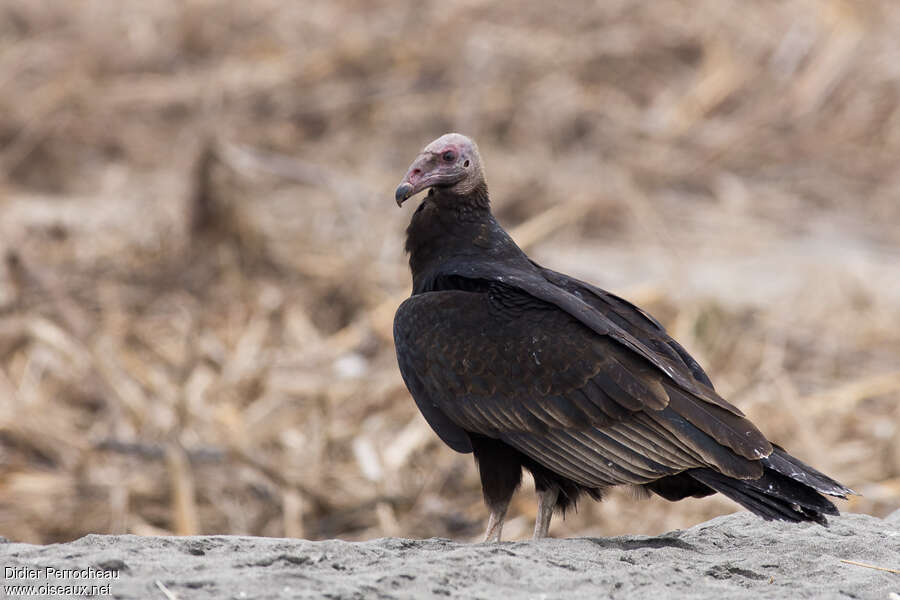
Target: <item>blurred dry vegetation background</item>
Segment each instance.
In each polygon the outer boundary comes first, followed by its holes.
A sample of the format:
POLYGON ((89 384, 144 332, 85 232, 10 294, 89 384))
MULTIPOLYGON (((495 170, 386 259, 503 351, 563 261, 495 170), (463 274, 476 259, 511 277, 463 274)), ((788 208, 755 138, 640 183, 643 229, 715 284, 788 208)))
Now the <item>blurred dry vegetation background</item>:
MULTIPOLYGON (((594 2, 385 1, 3 0, 0 4, 0 517, 0 535, 33 543, 71 539, 86 533, 227 533, 357 539, 385 536, 476 538, 487 519, 472 458, 448 450, 421 419, 398 374, 391 335, 392 314, 410 289, 402 236, 416 201, 397 210, 392 191, 421 146, 448 130, 467 133, 480 143, 497 216, 536 261, 599 284, 649 308, 707 368, 721 393, 741 407, 773 440, 862 493, 840 509, 882 515, 900 507, 900 17, 894 1, 609 0, 594 2)), ((663 532, 738 509, 725 499, 638 501, 625 489, 599 505, 587 500, 550 530, 557 536, 663 532)), ((515 499, 506 538, 528 536, 536 507, 527 482, 515 499)))

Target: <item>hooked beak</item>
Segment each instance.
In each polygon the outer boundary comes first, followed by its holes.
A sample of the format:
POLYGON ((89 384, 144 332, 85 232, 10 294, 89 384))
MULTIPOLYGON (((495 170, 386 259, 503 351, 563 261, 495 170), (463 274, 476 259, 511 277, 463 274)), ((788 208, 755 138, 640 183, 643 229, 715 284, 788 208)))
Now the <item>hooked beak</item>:
POLYGON ((420 154, 411 165, 395 192, 395 200, 400 207, 406 200, 422 190, 439 185, 451 185, 459 181, 463 174, 453 165, 443 165, 438 162, 439 158, 434 153, 426 151, 420 154))
POLYGON ((434 165, 433 157, 428 153, 423 153, 418 155, 409 168, 395 192, 395 200, 400 207, 410 197, 434 183, 434 176, 433 169, 434 165))
POLYGON ((398 207, 402 207, 404 201, 405 201, 415 193, 414 187, 411 183, 404 181, 398 187, 395 193, 395 199, 398 207))

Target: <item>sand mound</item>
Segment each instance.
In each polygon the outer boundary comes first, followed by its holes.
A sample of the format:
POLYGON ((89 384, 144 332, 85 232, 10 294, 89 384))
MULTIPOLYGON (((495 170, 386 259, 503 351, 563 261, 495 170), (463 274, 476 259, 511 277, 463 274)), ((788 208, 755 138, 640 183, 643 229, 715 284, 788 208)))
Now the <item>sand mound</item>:
POLYGON ((39 574, 6 579, 6 584, 107 585, 116 598, 343 598, 573 598, 675 597, 680 598, 891 598, 900 588, 900 510, 884 520, 854 513, 833 520, 829 527, 764 522, 745 512, 721 517, 688 529, 654 537, 636 536, 601 538, 548 539, 538 543, 466 544, 443 539, 414 540, 386 538, 363 542, 326 541, 232 536, 160 537, 90 535, 70 543, 41 546, 13 543, 0 546, 6 569, 33 569, 39 574), (48 580, 44 574, 49 569, 92 569, 118 575, 110 580, 91 572, 93 578, 48 580))

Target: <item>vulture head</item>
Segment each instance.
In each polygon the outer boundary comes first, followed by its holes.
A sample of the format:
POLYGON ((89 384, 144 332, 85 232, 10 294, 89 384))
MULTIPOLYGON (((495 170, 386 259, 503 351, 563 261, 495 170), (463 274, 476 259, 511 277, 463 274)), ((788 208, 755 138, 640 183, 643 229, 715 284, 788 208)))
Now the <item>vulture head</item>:
POLYGON ((398 206, 415 194, 427 188, 438 187, 458 195, 465 195, 470 193, 484 181, 479 151, 474 141, 463 135, 456 133, 448 133, 428 144, 412 163, 396 191, 395 198, 398 206))

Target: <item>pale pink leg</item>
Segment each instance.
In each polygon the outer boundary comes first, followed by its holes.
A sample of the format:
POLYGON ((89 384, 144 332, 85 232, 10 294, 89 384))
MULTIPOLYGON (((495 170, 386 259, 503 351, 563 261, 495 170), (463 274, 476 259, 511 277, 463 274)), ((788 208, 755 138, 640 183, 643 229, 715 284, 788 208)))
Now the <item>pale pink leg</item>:
POLYGON ((501 532, 508 506, 508 503, 500 509, 496 510, 492 509, 491 512, 487 529, 484 539, 484 542, 499 542, 501 538, 501 532))
POLYGON ((537 492, 538 498, 538 512, 535 523, 533 539, 536 540, 547 537, 552 514, 557 501, 559 491, 555 487, 547 490, 537 492))

